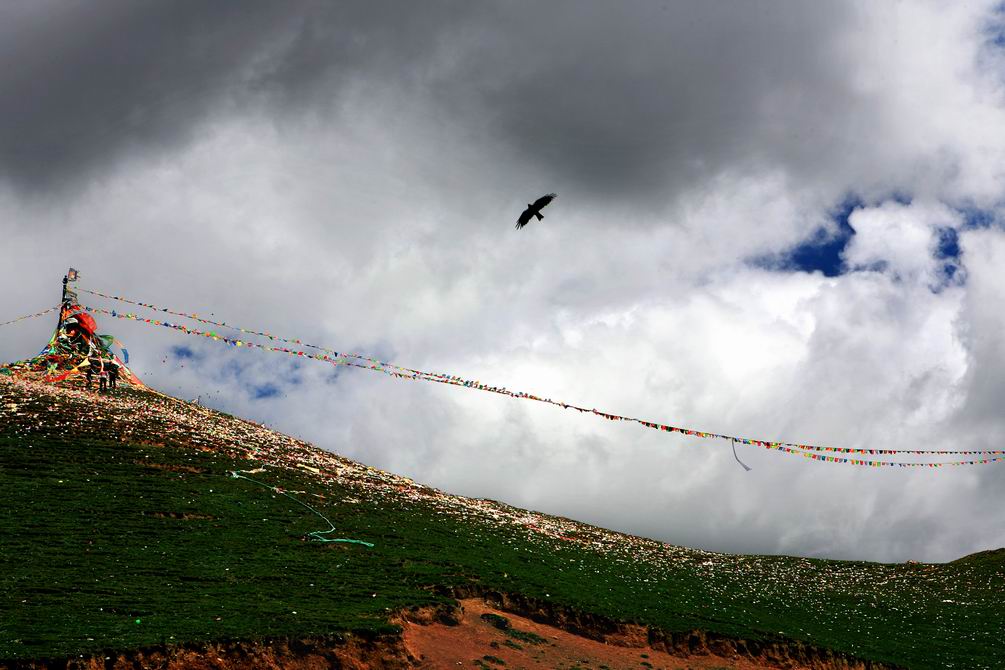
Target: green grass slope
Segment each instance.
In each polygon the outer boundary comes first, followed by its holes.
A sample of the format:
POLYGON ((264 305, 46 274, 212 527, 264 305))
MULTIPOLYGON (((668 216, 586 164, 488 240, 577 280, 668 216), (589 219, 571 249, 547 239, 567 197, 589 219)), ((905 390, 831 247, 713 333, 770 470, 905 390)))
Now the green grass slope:
POLYGON ((55 658, 160 644, 335 635, 344 631, 390 631, 389 616, 404 607, 441 602, 446 587, 474 584, 624 621, 654 625, 669 631, 704 630, 750 640, 792 639, 869 659, 916 668, 1004 668, 1005 560, 993 553, 942 565, 826 561, 787 557, 722 555, 672 546, 486 501, 455 497, 341 458, 250 423, 147 391, 123 391, 115 397, 0 378, 0 645, 0 660, 55 658), (333 521, 339 536, 372 542, 375 546, 307 541, 307 533, 330 527, 303 502, 333 521), (230 476, 233 470, 257 471, 246 475, 267 486, 230 476))

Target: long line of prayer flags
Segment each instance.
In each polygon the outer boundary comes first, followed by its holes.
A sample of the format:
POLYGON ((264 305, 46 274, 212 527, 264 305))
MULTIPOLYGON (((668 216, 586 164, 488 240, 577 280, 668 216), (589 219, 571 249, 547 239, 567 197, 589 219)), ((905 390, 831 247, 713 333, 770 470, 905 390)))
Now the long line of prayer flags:
POLYGON ((308 353, 303 350, 261 344, 241 339, 227 338, 214 331, 206 331, 179 324, 99 308, 83 307, 88 311, 173 329, 189 335, 205 337, 234 347, 253 348, 341 365, 377 371, 399 379, 420 380, 465 387, 550 404, 584 413, 591 413, 609 420, 634 422, 651 429, 706 439, 719 439, 781 452, 823 462, 872 467, 912 467, 931 468, 948 466, 981 465, 1005 460, 1005 450, 941 450, 869 449, 820 446, 753 439, 678 427, 600 411, 526 393, 464 379, 458 376, 427 372, 395 365, 366 356, 342 352, 306 344, 298 339, 289 339, 205 319, 194 314, 170 310, 112 295, 81 289, 85 292, 102 297, 128 303, 248 334, 264 336, 273 341, 296 344, 314 349, 321 353, 308 353), (827 455, 830 453, 857 455, 980 455, 985 458, 965 460, 932 462, 876 460, 827 455))
POLYGON ((348 352, 338 352, 331 349, 307 343, 298 338, 285 338, 263 331, 249 329, 206 318, 193 313, 188 313, 161 307, 147 303, 88 289, 80 288, 82 292, 108 299, 142 307, 155 311, 183 317, 208 325, 226 328, 249 335, 255 335, 267 338, 271 341, 285 343, 315 350, 329 355, 346 359, 353 359, 366 363, 365 367, 386 367, 404 374, 414 375, 425 378, 437 377, 445 380, 451 376, 445 374, 426 372, 382 362, 370 356, 348 352))
POLYGON ((0 327, 19 322, 25 320, 42 316, 50 313, 58 309, 61 306, 54 306, 40 312, 28 315, 21 316, 6 322, 0 323, 0 327))

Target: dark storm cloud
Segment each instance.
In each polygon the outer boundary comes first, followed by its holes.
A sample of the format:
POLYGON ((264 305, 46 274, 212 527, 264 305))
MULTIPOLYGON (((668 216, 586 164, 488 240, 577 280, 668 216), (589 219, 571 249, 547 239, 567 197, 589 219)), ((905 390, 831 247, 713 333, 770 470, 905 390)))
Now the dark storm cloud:
POLYGON ((776 170, 818 190, 818 197, 834 201, 863 176, 879 194, 902 188, 929 169, 933 183, 945 183, 952 152, 933 158, 904 131, 883 93, 897 70, 863 70, 858 45, 895 52, 897 33, 849 3, 617 3, 557 0, 549 3, 376 2, 102 3, 8 5, 0 11, 0 56, 8 66, 0 79, 0 173, 22 188, 37 190, 93 176, 93 169, 135 152, 183 148, 205 122, 265 108, 277 121, 306 114, 334 121, 346 88, 384 91, 401 116, 452 129, 453 142, 484 142, 486 170, 525 174, 563 195, 647 214, 660 211, 684 191, 722 174, 743 175, 776 170), (871 140, 878 132, 891 138, 882 145, 871 140))
POLYGON ((0 58, 6 65, 0 84, 0 174, 24 190, 37 192, 90 176, 89 171, 130 153, 184 146, 198 127, 225 103, 247 103, 257 95, 281 105, 294 106, 319 85, 344 82, 369 68, 386 66, 389 55, 397 67, 427 45, 429 33, 436 29, 436 6, 424 4, 421 12, 396 3, 359 3, 195 2, 143 3, 115 1, 99 3, 51 3, 8 5, 0 11, 0 58))
POLYGON ((87 169, 131 148, 170 146, 183 140, 195 121, 203 118, 231 83, 231 78, 245 66, 249 53, 283 16, 276 4, 260 3, 78 3, 47 3, 4 8, 1 60, 8 66, 0 79, 0 94, 6 103, 0 108, 0 170, 17 185, 36 191, 83 176, 87 169))
POLYGON ((666 193, 745 162, 754 165, 806 159, 805 152, 821 150, 821 140, 805 143, 815 130, 796 121, 812 111, 816 123, 838 113, 846 96, 831 41, 853 19, 844 5, 651 3, 618 6, 600 2, 510 3, 472 8, 465 3, 153 3, 107 2, 13 6, 3 10, 2 59, 10 65, 0 80, 0 171, 18 186, 35 191, 89 176, 89 170, 130 153, 182 146, 220 106, 266 102, 291 113, 334 102, 346 83, 396 88, 401 105, 427 105, 430 114, 463 132, 485 133, 506 150, 492 160, 542 175, 554 189, 626 199, 645 195, 663 202, 666 193))
POLYGON ((507 8, 483 26, 473 54, 445 86, 444 100, 467 99, 505 144, 514 147, 525 165, 540 167, 557 181, 555 189, 574 188, 579 196, 647 196, 659 198, 739 164, 751 167, 807 158, 802 153, 821 150, 820 136, 806 124, 809 111, 817 123, 832 123, 848 97, 833 43, 854 18, 847 5, 832 3, 632 3, 551 2, 507 8))

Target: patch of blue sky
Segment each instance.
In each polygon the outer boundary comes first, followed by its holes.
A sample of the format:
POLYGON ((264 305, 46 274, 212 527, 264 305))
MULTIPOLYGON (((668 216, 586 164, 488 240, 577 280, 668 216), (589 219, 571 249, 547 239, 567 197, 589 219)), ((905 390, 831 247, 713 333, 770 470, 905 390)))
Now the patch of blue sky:
POLYGON ((302 362, 294 361, 265 360, 264 366, 262 359, 247 358, 245 351, 219 364, 212 374, 213 381, 234 386, 253 400, 261 400, 284 395, 286 387, 302 385, 303 381, 300 369, 302 362))
POLYGON ((282 392, 280 387, 270 382, 264 384, 251 386, 251 397, 255 400, 259 400, 273 398, 279 396, 282 392))
POLYGON ((931 290, 937 293, 951 286, 958 286, 965 283, 965 274, 962 270, 961 257, 961 251, 959 245, 959 233, 955 228, 944 227, 937 230, 937 241, 934 255, 935 259, 941 262, 936 282, 930 286, 931 290))
POLYGON ((177 360, 188 360, 201 358, 201 355, 188 346, 184 345, 175 345, 170 348, 169 352, 172 357, 177 360))
POLYGON ((937 243, 935 253, 936 259, 955 259, 960 256, 959 237, 959 233, 955 228, 947 227, 937 229, 937 243))
POLYGON ((1002 221, 998 214, 994 210, 982 208, 965 206, 956 208, 956 210, 963 218, 963 229, 970 229, 990 228, 996 225, 1001 225, 1002 221))
POLYGON ((246 369, 249 367, 247 363, 232 359, 225 362, 217 371, 217 376, 222 379, 231 379, 240 381, 246 369))
MULTIPOLYGON (((860 198, 849 196, 831 212, 832 226, 819 228, 807 239, 785 251, 753 259, 754 265, 775 271, 790 272, 820 272, 829 278, 852 272, 884 272, 889 264, 881 261, 864 266, 849 267, 842 256, 856 233, 848 219, 854 211, 865 204, 860 198)), ((958 229, 951 227, 941 227, 936 230, 935 259, 941 262, 936 282, 929 288, 938 293, 948 287, 964 285, 966 277, 961 257, 958 229)), ((1004 225, 999 211, 972 207, 956 207, 963 220, 962 230, 1004 225)), ((905 205, 911 204, 911 197, 895 192, 882 200, 905 205)))
POLYGON ((992 76, 997 76, 1000 81, 1005 81, 1001 67, 1002 59, 1005 54, 1005 1, 994 9, 982 28, 982 33, 983 40, 977 58, 977 63, 979 67, 987 72, 992 76))
POLYGON ((965 284, 966 276, 959 240, 961 231, 990 228, 1003 225, 1001 214, 993 209, 982 208, 971 206, 963 206, 954 208, 962 218, 962 225, 959 230, 951 227, 940 228, 936 231, 938 236, 934 256, 941 264, 938 280, 931 288, 937 293, 950 286, 959 286, 965 284))
POLYGON ((848 220, 854 210, 864 204, 858 197, 849 196, 831 211, 832 226, 817 228, 809 238, 785 251, 755 258, 750 261, 756 266, 776 271, 813 273, 818 271, 829 277, 838 276, 850 271, 843 259, 843 254, 855 233, 848 220))
POLYGON ((282 373, 282 382, 287 385, 292 386, 298 386, 303 383, 302 370, 302 361, 295 359, 291 359, 287 365, 284 365, 284 369, 282 373))
POLYGON ((987 43, 992 46, 1005 49, 1005 2, 1000 2, 993 11, 993 19, 989 21, 986 29, 987 39, 987 43))

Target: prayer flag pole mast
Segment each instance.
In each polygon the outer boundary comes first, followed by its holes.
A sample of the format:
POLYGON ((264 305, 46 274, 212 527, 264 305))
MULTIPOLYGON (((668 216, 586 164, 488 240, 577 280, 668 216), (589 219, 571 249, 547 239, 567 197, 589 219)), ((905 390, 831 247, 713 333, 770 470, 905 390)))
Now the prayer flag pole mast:
POLYGON ((76 301, 77 297, 76 292, 69 288, 69 283, 77 281, 78 275, 76 269, 70 268, 62 280, 62 292, 57 327, 53 337, 53 344, 58 338, 62 328, 67 310, 71 302, 76 301))
POLYGON ((68 280, 68 274, 62 278, 62 292, 57 327, 56 332, 57 336, 62 327, 66 304, 66 299, 68 280))

